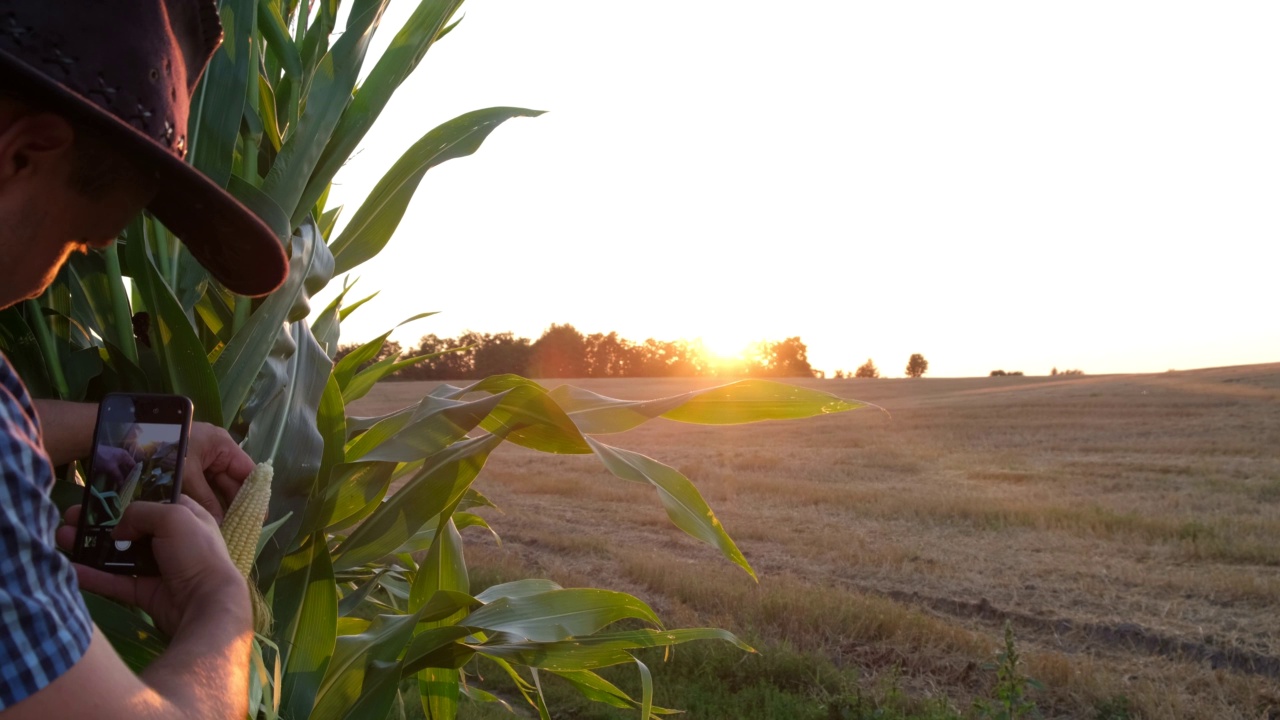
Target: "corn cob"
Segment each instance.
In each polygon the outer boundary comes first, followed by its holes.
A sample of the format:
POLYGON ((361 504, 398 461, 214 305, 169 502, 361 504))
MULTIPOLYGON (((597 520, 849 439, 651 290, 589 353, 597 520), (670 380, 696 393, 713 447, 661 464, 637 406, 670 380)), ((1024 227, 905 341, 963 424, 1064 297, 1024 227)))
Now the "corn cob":
POLYGON ((245 481, 228 509, 221 527, 222 534, 230 556, 237 568, 248 582, 254 614, 255 628, 259 633, 268 634, 270 625, 270 609, 250 576, 256 557, 257 546, 270 501, 273 467, 270 461, 258 464, 245 481))
POLYGON ((269 463, 259 463, 245 481, 228 509, 221 527, 222 534, 230 555, 237 568, 244 577, 248 577, 254 563, 257 545, 270 500, 273 466, 269 463))

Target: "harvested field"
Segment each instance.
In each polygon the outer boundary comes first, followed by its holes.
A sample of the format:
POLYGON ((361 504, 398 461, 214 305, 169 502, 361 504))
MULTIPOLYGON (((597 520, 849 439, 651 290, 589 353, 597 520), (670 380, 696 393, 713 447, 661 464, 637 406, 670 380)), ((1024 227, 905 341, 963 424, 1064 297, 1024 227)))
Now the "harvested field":
MULTIPOLYGON (((1048 717, 1093 717, 1123 696, 1132 718, 1280 718, 1280 368, 1279 364, 1141 375, 897 380, 813 380, 799 383, 885 407, 801 421, 707 428, 659 420, 608 441, 676 466, 695 482, 761 577, 758 585, 716 552, 675 530, 649 488, 616 480, 592 457, 543 455, 510 446, 497 451, 475 485, 506 512, 487 514, 504 541, 500 547, 478 530, 466 533, 473 565, 549 577, 566 584, 622 589, 646 599, 670 625, 715 625, 857 669, 868 688, 890 672, 912 698, 945 698, 958 711, 990 693, 995 674, 984 666, 996 656, 1006 621, 1014 627, 1027 674, 1045 685, 1031 696, 1048 717)), ((596 392, 626 398, 660 397, 715 383, 710 380, 570 380, 596 392)), ((388 411, 422 397, 429 383, 383 384, 355 409, 368 414, 388 411)))

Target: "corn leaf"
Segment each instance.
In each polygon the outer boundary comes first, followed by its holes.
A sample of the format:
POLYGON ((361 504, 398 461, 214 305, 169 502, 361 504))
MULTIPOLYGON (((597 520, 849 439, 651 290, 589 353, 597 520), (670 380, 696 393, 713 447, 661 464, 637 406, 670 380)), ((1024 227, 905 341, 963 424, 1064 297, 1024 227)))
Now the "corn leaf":
POLYGON ((160 633, 140 612, 88 592, 81 593, 94 624, 101 630, 123 661, 136 673, 140 673, 167 648, 167 641, 160 633))
POLYGON ((281 709, 285 717, 306 717, 311 713, 321 684, 335 649, 337 617, 337 598, 333 572, 323 534, 316 534, 300 549, 284 558, 276 584, 273 615, 281 620, 276 638, 285 672, 283 679, 281 709))
POLYGON ((426 618, 444 617, 474 605, 474 599, 459 593, 440 593, 415 613, 403 615, 378 615, 362 633, 337 637, 334 655, 320 689, 312 720, 348 717, 384 717, 386 712, 373 712, 370 708, 379 706, 389 691, 392 695, 402 673, 398 658, 412 637, 415 627, 426 618))
POLYGON ((221 403, 230 421, 245 402, 265 363, 280 340, 283 324, 288 320, 302 320, 308 312, 307 299, 331 277, 332 257, 311 223, 306 223, 293 235, 289 274, 284 284, 263 302, 217 358, 214 368, 221 397, 221 403))
POLYGON ((347 570, 387 555, 418 531, 426 521, 436 516, 445 508, 458 501, 483 466, 489 452, 502 441, 497 436, 486 435, 458 442, 431 457, 421 471, 388 500, 380 505, 335 551, 335 569, 347 570))
POLYGON ((494 395, 464 402, 425 398, 415 413, 390 417, 377 424, 350 444, 346 456, 348 461, 374 461, 411 462, 431 456, 463 437, 481 423, 505 398, 501 395, 494 395))
MULTIPOLYGON (((411 608, 422 605, 426 599, 442 591, 466 592, 470 585, 459 532, 450 516, 439 523, 432 543, 415 576, 409 599, 411 608)), ((456 717, 459 701, 460 672, 452 668, 424 668, 418 674, 417 679, 421 701, 425 716, 434 720, 456 717)), ((447 626, 464 615, 464 610, 450 616, 436 618, 424 626, 428 629, 447 626)))
POLYGON ((567 454, 585 454, 592 451, 572 421, 538 383, 515 375, 495 375, 470 386, 449 391, 446 396, 460 397, 473 392, 506 393, 502 401, 480 425, 484 429, 501 436, 512 443, 544 452, 567 454))
POLYGON ((364 518, 375 509, 385 495, 396 464, 389 462, 359 462, 343 464, 335 468, 325 492, 325 502, 319 514, 321 519, 312 529, 324 528, 329 531, 341 530, 364 518))
POLYGON ((550 580, 544 579, 524 579, 492 586, 476 596, 477 600, 486 604, 502 598, 518 598, 545 593, 550 591, 562 589, 559 585, 550 580))
POLYGON ((140 228, 141 223, 136 223, 132 226, 140 231, 136 233, 131 232, 127 248, 135 282, 150 313, 152 343, 172 392, 188 396, 194 404, 195 419, 218 425, 223 423, 223 412, 218 380, 208 361, 203 347, 184 311, 163 280, 148 254, 140 228))
POLYGON ((255 392, 242 414, 250 426, 242 447, 252 458, 263 461, 271 458, 276 462, 269 519, 273 521, 293 513, 263 550, 257 561, 258 579, 264 590, 268 587, 284 554, 294 548, 304 521, 310 518, 306 508, 315 494, 324 451, 324 440, 317 427, 316 418, 332 365, 304 322, 295 322, 278 333, 278 342, 264 366, 255 392))
POLYGON ((603 634, 555 642, 469 644, 469 648, 485 656, 532 667, 560 672, 596 669, 635 661, 629 651, 643 648, 662 647, 698 640, 719 640, 731 643, 748 652, 755 651, 730 632, 712 628, 694 628, 671 630, 637 630, 603 634))
POLYGON ((344 273, 377 255, 391 238, 422 178, 429 169, 446 161, 474 153, 497 126, 514 117, 535 117, 542 112, 518 108, 498 107, 468 113, 449 121, 427 133, 405 153, 379 181, 338 237, 330 243, 335 256, 337 273, 344 273))
POLYGON ((588 436, 587 441, 608 470, 621 479, 637 482, 645 482, 654 486, 669 517, 676 526, 690 535, 718 549, 729 559, 740 566, 756 580, 755 572, 724 529, 714 513, 690 481, 675 469, 638 453, 608 446, 588 436))
POLYGON ((388 0, 357 0, 353 5, 345 30, 341 37, 316 65, 307 93, 305 107, 296 129, 290 132, 261 187, 290 215, 294 227, 301 224, 311 209, 311 203, 300 203, 302 193, 339 119, 349 102, 372 37, 388 0))
POLYGON ((661 622, 648 605, 636 598, 625 593, 596 589, 560 589, 519 597, 504 597, 493 600, 460 621, 462 625, 495 633, 499 632, 536 642, 552 642, 592 634, 617 621, 630 618, 641 620, 661 627, 661 622))
POLYGON ((359 88, 343 114, 302 196, 301 205, 314 204, 341 167, 353 153, 402 82, 416 67, 432 44, 440 35, 445 24, 461 4, 463 0, 422 0, 415 9, 359 88))
MULTIPOLYGON (((219 5, 224 34, 223 42, 208 64, 193 98, 190 124, 194 129, 189 143, 192 164, 220 186, 225 186, 231 176, 233 155, 244 109, 248 84, 253 74, 251 61, 254 40, 256 36, 256 0, 223 0, 219 5)), ((183 133, 183 128, 176 128, 174 132, 183 133)))
POLYGON ((689 423, 718 425, 801 418, 852 410, 864 407, 863 403, 845 400, 825 392, 771 381, 752 379, 665 398, 643 401, 618 400, 569 385, 556 386, 549 394, 584 434, 599 434, 623 432, 657 417, 689 423))

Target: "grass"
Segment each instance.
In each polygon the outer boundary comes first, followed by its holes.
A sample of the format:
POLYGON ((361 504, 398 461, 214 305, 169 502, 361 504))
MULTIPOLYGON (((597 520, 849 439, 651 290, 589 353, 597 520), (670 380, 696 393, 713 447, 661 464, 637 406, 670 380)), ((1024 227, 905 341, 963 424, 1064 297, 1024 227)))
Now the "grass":
MULTIPOLYGON (((1044 686, 1026 693, 1044 717, 1256 718, 1280 708, 1280 687, 1274 674, 1252 670, 1240 658, 1280 658, 1280 426, 1280 364, 1138 376, 814 381, 805 384, 888 408, 795 422, 707 428, 657 421, 609 441, 675 465, 694 481, 761 576, 759 586, 708 548, 673 529, 649 487, 616 481, 590 457, 547 456, 507 447, 495 453, 477 484, 506 514, 487 514, 505 542, 499 547, 480 533, 466 535, 476 582, 539 574, 571 586, 609 587, 630 592, 649 602, 670 626, 716 625, 739 633, 763 652, 755 657, 717 646, 681 648, 670 662, 652 661, 660 702, 698 717, 751 717, 755 707, 781 717, 978 717, 974 701, 997 697, 997 673, 989 668, 1003 648, 1004 625, 1012 623, 1024 673, 1044 686), (725 695, 744 698, 741 707, 721 704, 725 695)), ((707 380, 573 380, 604 395, 639 398, 676 394, 707 380)), ((405 404, 426 392, 422 384, 391 384, 362 401, 366 415, 405 404)), ((554 717, 598 717, 584 706, 566 704, 552 703, 554 717)), ((634 669, 619 669, 619 684, 634 690, 634 669)))

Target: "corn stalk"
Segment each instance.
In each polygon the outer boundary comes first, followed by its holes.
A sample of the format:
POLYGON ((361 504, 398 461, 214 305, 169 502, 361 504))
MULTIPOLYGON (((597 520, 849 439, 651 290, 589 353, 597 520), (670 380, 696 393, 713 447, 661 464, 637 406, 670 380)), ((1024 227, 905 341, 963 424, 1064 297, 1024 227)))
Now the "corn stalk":
MULTIPOLYGON (((747 647, 726 630, 666 630, 648 605, 625 593, 559 587, 545 580, 523 580, 473 592, 466 570, 462 530, 489 525, 473 510, 488 503, 472 486, 490 453, 504 441, 549 453, 595 455, 617 479, 651 485, 674 525, 756 575, 692 483, 675 468, 600 440, 658 417, 693 423, 722 424, 805 417, 860 407, 822 392, 754 380, 645 402, 617 400, 568 386, 550 389, 518 376, 494 376, 461 388, 444 385, 402 410, 377 418, 349 417, 345 408, 397 367, 394 361, 359 369, 383 347, 385 334, 334 363, 342 320, 364 301, 345 303, 346 291, 311 319, 310 300, 332 280, 383 253, 423 175, 440 163, 474 153, 499 124, 539 112, 501 106, 469 112, 427 132, 390 168, 340 232, 334 232, 340 208, 326 205, 330 183, 399 87, 434 43, 448 33, 462 0, 423 0, 361 84, 356 84, 388 0, 354 0, 341 20, 338 0, 224 0, 219 4, 227 36, 192 99, 192 161, 273 227, 290 256, 290 276, 278 291, 260 301, 234 296, 210 277, 171 234, 149 217, 138 217, 114 247, 71 257, 43 298, 0 313, 0 345, 37 396, 93 401, 110 391, 177 392, 193 398, 197 419, 225 426, 255 460, 275 465, 267 522, 257 546, 253 575, 275 621, 254 647, 252 713, 260 717, 383 718, 408 692, 432 720, 455 717, 459 698, 490 699, 471 670, 480 659, 511 674, 533 708, 545 716, 541 680, 558 675, 593 698, 655 718, 648 670, 631 655, 637 649, 710 638, 747 647), (635 661, 645 693, 634 699, 594 673, 601 667, 635 661), (611 630, 620 619, 645 629, 611 630)), ((92 596, 85 598, 96 621, 130 665, 139 670, 164 649, 164 640, 145 617, 92 596)))

